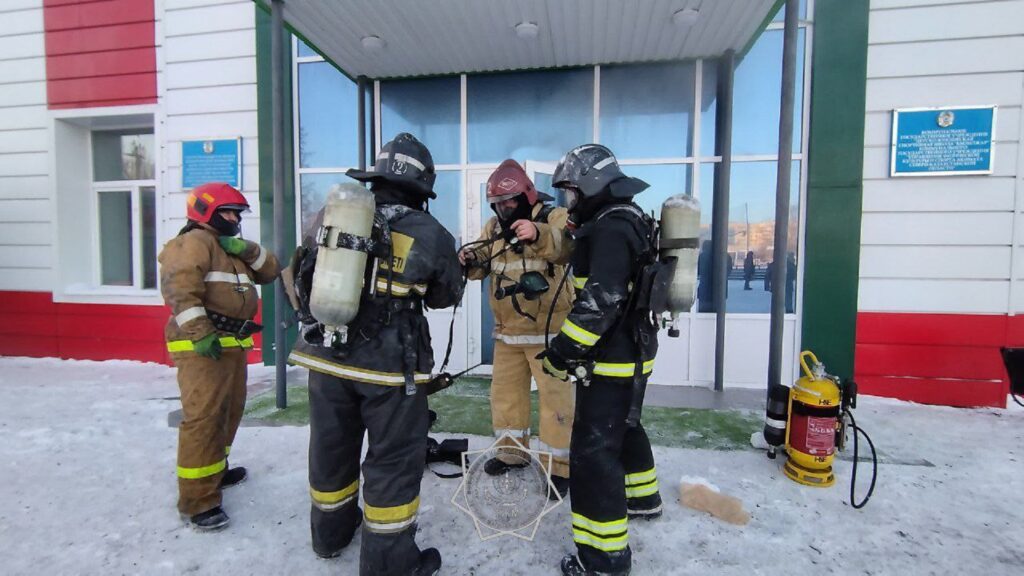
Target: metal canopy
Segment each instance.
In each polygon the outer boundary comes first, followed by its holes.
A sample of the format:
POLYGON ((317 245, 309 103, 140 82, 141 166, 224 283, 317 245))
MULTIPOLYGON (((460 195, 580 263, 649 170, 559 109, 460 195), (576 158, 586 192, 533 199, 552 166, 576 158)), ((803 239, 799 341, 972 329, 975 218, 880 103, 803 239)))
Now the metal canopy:
POLYGON ((282 3, 284 23, 351 77, 388 78, 678 60, 719 57, 730 49, 741 54, 761 29, 769 13, 778 3, 774 0, 286 0, 282 3), (536 24, 535 37, 522 37, 515 27, 522 22, 536 24), (383 41, 366 40, 371 35, 383 41))

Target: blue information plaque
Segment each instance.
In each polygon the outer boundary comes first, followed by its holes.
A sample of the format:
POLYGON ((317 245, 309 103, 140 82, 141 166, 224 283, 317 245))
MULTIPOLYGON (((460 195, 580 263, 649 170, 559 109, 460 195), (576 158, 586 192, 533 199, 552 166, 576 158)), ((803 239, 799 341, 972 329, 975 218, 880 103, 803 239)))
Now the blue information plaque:
POLYGON ((891 176, 926 176, 992 174, 993 148, 992 144, 996 110, 994 106, 979 107, 960 107, 917 109, 899 109, 894 111, 891 151, 891 176))
POLYGON ((182 141, 182 189, 187 190, 209 182, 225 182, 242 190, 242 145, 241 138, 234 139, 182 141))

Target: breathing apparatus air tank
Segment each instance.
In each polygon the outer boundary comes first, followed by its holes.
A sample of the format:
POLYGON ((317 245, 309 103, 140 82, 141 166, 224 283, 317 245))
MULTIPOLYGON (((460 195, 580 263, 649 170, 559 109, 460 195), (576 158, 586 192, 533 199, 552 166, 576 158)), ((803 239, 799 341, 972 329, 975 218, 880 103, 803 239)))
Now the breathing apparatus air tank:
POLYGON ((333 186, 327 197, 322 225, 317 234, 316 241, 319 246, 313 278, 309 307, 314 318, 324 326, 325 335, 324 345, 329 346, 333 339, 330 335, 335 333, 339 342, 344 343, 347 339, 347 324, 353 320, 358 312, 367 256, 367 252, 339 246, 353 244, 353 240, 369 239, 372 231, 375 209, 375 200, 373 194, 362 186, 352 183, 333 186))
POLYGON ((666 263, 674 261, 674 268, 668 291, 667 308, 671 315, 671 322, 668 332, 670 337, 679 337, 678 321, 679 315, 688 312, 694 303, 697 284, 697 265, 699 253, 700 209, 699 201, 682 193, 666 199, 661 208, 659 251, 659 259, 666 263))

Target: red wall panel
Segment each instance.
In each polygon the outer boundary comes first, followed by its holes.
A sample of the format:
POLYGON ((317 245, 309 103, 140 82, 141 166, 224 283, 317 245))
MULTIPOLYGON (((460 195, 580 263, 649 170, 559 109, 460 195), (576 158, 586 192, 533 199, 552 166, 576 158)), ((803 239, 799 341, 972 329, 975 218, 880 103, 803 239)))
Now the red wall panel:
POLYGON ((47 92, 49 107, 55 109, 154 103, 157 99, 154 2, 147 0, 106 0, 48 1, 44 3, 45 40, 47 59, 47 92))

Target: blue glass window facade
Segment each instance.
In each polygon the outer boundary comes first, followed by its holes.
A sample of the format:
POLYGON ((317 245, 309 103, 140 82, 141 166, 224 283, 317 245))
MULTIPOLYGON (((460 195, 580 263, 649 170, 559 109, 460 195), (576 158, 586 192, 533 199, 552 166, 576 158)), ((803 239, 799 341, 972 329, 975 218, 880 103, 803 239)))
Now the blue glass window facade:
POLYGON ((461 112, 460 79, 456 77, 435 78, 381 82, 381 129, 383 138, 387 139, 400 132, 410 132, 428 147, 436 164, 460 164, 460 140, 461 112))

